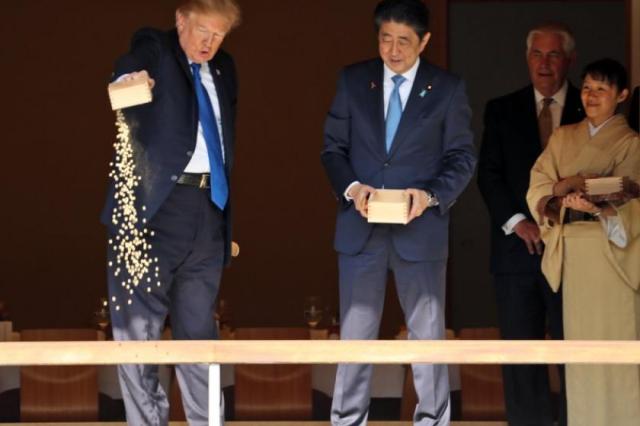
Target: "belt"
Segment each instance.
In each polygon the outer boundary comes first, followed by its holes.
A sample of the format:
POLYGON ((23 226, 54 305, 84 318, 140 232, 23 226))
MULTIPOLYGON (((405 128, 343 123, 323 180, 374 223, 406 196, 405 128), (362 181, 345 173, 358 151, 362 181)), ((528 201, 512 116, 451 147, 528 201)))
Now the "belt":
POLYGON ((207 173, 201 174, 184 173, 177 179, 177 184, 192 186, 197 187, 201 189, 210 188, 210 174, 207 173))
POLYGON ((598 217, 592 215, 588 213, 570 209, 567 209, 565 213, 563 223, 566 224, 577 222, 584 222, 599 221, 598 217))

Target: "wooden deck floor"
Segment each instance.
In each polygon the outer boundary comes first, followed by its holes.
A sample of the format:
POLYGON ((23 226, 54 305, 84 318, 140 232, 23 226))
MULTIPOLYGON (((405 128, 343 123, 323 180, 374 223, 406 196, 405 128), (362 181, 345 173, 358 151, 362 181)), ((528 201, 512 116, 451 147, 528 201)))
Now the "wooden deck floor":
MULTIPOLYGON (((282 422, 278 421, 274 422, 264 421, 265 422, 255 421, 231 421, 225 422, 225 426, 327 426, 331 423, 322 421, 292 421, 282 422)), ((89 423, 0 423, 4 426, 58 426, 62 425, 85 426, 126 426, 126 423, 120 422, 91 422, 89 423)), ((493 422, 479 421, 475 422, 459 421, 453 421, 450 426, 506 426, 507 422, 493 422)), ((412 422, 388 421, 372 421, 368 423, 371 426, 411 426, 412 422)), ((169 426, 187 426, 187 422, 171 422, 169 426)))

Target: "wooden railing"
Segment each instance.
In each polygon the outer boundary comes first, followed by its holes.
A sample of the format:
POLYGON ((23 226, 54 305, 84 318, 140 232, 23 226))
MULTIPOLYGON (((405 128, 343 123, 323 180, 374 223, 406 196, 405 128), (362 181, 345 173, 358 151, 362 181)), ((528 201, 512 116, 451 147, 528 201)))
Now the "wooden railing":
POLYGON ((297 341, 252 340, 248 341, 203 341, 51 342, 0 342, 0 366, 41 365, 99 365, 139 363, 144 364, 168 364, 201 363, 209 364, 209 425, 218 425, 220 418, 220 364, 322 364, 347 363, 400 364, 418 363, 467 364, 640 364, 640 341, 505 341, 501 340, 395 341, 339 341, 325 340, 297 341))

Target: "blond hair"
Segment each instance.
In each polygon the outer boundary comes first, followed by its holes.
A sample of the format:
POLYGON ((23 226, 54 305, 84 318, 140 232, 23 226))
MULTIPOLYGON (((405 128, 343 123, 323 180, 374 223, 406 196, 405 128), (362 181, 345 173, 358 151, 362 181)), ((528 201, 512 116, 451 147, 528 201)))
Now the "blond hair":
POLYGON ((235 0, 182 0, 177 8, 177 12, 185 16, 192 12, 203 14, 216 14, 225 18, 229 21, 231 28, 235 28, 240 24, 241 16, 240 8, 235 0))

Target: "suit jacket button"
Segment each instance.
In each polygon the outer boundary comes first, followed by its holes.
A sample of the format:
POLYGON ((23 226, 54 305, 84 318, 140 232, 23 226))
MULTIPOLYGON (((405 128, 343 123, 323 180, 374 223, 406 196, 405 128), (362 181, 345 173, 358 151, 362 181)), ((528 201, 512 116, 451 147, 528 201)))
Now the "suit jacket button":
POLYGON ((170 179, 174 182, 178 180, 178 177, 176 175, 172 175, 170 179))
POLYGON ((384 165, 384 167, 388 167, 390 164, 390 162, 385 162, 384 165))

